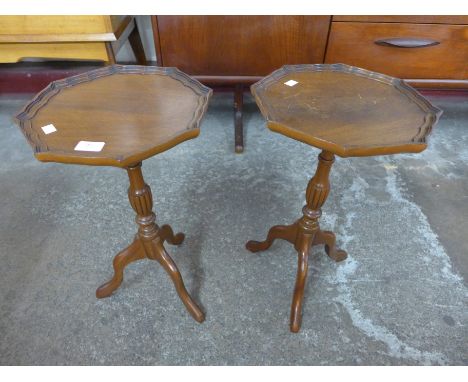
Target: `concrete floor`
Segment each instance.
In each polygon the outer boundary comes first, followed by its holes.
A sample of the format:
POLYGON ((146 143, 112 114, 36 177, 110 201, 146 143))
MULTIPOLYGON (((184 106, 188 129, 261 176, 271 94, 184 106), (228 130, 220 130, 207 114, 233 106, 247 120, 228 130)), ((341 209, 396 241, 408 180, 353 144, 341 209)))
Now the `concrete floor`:
POLYGON ((468 268, 468 99, 459 97, 432 98, 445 112, 432 137, 429 149, 421 154, 366 158, 338 159, 331 174, 332 191, 323 210, 322 227, 336 231, 339 245, 350 253, 347 260, 337 265, 326 257, 321 246, 314 249, 305 300, 302 330, 298 335, 288 331, 289 310, 296 270, 296 253, 288 243, 276 242, 269 251, 255 255, 244 250, 244 243, 250 239, 262 239, 271 225, 292 222, 299 216, 308 179, 314 173, 318 150, 268 131, 254 103, 249 98, 245 109, 246 151, 241 155, 234 155, 231 96, 224 94, 214 96, 199 138, 182 144, 143 163, 146 180, 152 186, 158 220, 186 233, 186 242, 180 247, 168 246, 184 277, 186 285, 208 315, 201 326, 187 314, 166 274, 155 262, 143 261, 128 266, 122 287, 109 299, 96 300, 95 288, 112 277, 112 257, 129 243, 135 230, 132 211, 126 198, 127 175, 120 169, 40 163, 33 158, 32 151, 10 118, 30 97, 0 97, 0 217, 0 365, 78 364, 213 365, 372 365, 468 364, 467 292, 468 268))

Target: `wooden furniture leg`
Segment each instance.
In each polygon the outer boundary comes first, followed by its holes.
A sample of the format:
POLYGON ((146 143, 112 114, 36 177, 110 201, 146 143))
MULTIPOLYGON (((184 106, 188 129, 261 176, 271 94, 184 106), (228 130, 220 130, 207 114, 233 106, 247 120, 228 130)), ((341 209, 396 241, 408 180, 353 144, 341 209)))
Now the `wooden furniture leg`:
POLYGON ((129 247, 118 254, 115 258, 113 263, 114 267, 114 275, 111 280, 97 289, 96 294, 98 298, 108 297, 119 287, 123 279, 123 271, 126 266, 132 262, 140 259, 147 258, 158 261, 171 278, 179 296, 189 312, 197 322, 203 322, 205 317, 203 313, 186 290, 182 277, 176 265, 164 248, 163 243, 166 241, 171 244, 179 244, 183 242, 184 236, 182 233, 174 234, 172 228, 168 225, 164 225, 160 228, 155 222, 155 215, 152 210, 153 205, 153 201, 150 187, 144 181, 141 169, 141 162, 135 166, 127 168, 130 184, 128 195, 130 203, 137 215, 136 221, 139 226, 138 232, 133 243, 129 247))
POLYGON ((295 244, 297 232, 297 224, 291 225, 281 225, 273 226, 269 231, 266 240, 262 242, 254 241, 249 241, 246 245, 247 249, 253 252, 263 251, 269 248, 273 243, 275 239, 282 239, 288 241, 292 244, 295 244))
POLYGON ((293 296, 291 307, 290 320, 290 330, 293 332, 298 332, 301 326, 302 314, 302 309, 304 292, 308 270, 308 259, 312 241, 315 233, 310 234, 304 234, 298 239, 301 240, 297 243, 296 248, 298 252, 298 263, 296 279, 293 296))
POLYGON ((183 233, 179 233, 175 234, 174 233, 172 229, 169 225, 164 225, 160 227, 160 237, 163 244, 165 240, 166 241, 170 244, 174 245, 178 245, 182 243, 184 240, 185 236, 183 233))
POLYGON ((243 85, 238 83, 235 87, 234 98, 234 108, 235 116, 234 114, 235 130, 235 153, 242 153, 244 149, 244 143, 243 120, 243 113, 242 115, 243 107, 243 85))
POLYGON ((115 55, 111 42, 106 42, 105 45, 108 58, 108 65, 112 65, 116 64, 116 60, 115 55))
POLYGON ((130 45, 139 65, 147 65, 147 63, 144 49, 136 20, 134 20, 134 27, 130 34, 128 38, 130 45))
POLYGON ((282 239, 288 241, 293 244, 298 254, 298 267, 294 291, 291 308, 290 327, 292 332, 298 332, 301 326, 302 306, 304 291, 308 268, 308 258, 310 250, 313 245, 325 244, 325 249, 329 257, 338 262, 344 260, 347 256, 346 252, 336 248, 336 238, 332 231, 321 231, 318 221, 321 215, 321 208, 325 202, 330 191, 329 174, 332 165, 334 161, 334 154, 324 150, 319 155, 319 160, 316 172, 308 184, 306 192, 306 205, 302 208, 303 216, 292 225, 284 226, 275 226, 271 228, 265 241, 261 242, 255 241, 250 241, 246 244, 246 248, 253 252, 262 251, 268 249, 275 239, 282 239))
POLYGON ((346 252, 342 250, 336 248, 336 238, 334 233, 330 231, 326 231, 318 230, 314 238, 313 245, 325 244, 325 250, 328 256, 337 262, 344 260, 347 256, 346 252))

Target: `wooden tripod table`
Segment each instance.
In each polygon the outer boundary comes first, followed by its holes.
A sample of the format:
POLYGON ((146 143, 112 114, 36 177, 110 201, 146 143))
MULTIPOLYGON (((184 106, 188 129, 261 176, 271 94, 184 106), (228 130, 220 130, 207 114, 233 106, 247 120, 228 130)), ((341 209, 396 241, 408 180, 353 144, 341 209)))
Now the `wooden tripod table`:
POLYGON ((113 261, 114 277, 96 290, 97 298, 107 297, 119 287, 123 279, 123 270, 129 263, 146 258, 158 261, 170 276, 181 299, 192 316, 199 322, 204 321, 204 314, 187 291, 178 268, 164 248, 164 242, 176 245, 181 244, 185 236, 181 233, 175 234, 169 225, 157 226, 152 208, 153 202, 150 188, 144 181, 141 169, 143 160, 168 149, 184 141, 198 136, 200 121, 206 110, 212 91, 187 75, 176 69, 145 66, 124 66, 114 65, 54 82, 38 94, 16 117, 19 126, 34 150, 36 158, 41 161, 91 165, 114 166, 126 169, 130 183, 128 193, 129 201, 137 216, 138 231, 132 244, 117 255, 113 261))
POLYGON ((308 256, 313 245, 324 244, 327 255, 335 261, 343 261, 347 256, 346 252, 336 248, 334 232, 320 230, 319 223, 321 209, 330 191, 329 174, 335 155, 346 157, 421 152, 427 147, 426 138, 442 112, 412 88, 401 80, 362 69, 341 64, 325 65, 287 65, 252 85, 251 90, 270 130, 321 149, 316 172, 308 184, 306 192, 306 204, 302 210, 303 216, 291 225, 279 225, 271 228, 264 242, 250 241, 245 245, 252 252, 267 250, 275 239, 283 239, 293 244, 298 254, 298 268, 291 309, 290 330, 297 333, 301 327, 302 304, 308 268, 308 256))

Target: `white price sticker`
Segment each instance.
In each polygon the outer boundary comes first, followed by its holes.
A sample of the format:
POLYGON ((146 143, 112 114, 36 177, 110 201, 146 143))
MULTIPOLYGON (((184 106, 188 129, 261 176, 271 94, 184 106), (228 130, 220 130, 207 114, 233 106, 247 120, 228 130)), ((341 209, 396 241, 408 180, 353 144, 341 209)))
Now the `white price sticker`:
POLYGON ((74 150, 76 151, 80 151, 99 152, 104 148, 105 142, 82 141, 81 141, 75 146, 74 150))
POLYGON ((41 127, 41 128, 46 135, 50 134, 57 131, 57 130, 53 124, 48 124, 48 125, 41 127))
POLYGON ((286 85, 291 87, 296 85, 297 83, 298 85, 298 82, 294 80, 292 80, 292 79, 284 83, 286 85))

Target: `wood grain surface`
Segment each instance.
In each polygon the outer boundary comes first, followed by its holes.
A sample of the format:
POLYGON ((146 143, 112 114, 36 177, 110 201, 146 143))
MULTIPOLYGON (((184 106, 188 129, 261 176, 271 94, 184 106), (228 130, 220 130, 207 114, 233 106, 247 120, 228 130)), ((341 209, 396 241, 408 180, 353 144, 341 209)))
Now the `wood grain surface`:
POLYGON ((127 25, 133 20, 133 16, 106 16, 102 15, 70 16, 60 15, 48 16, 46 15, 42 16, 23 15, 19 16, 0 16, 0 42, 16 43, 61 42, 82 42, 115 41, 120 35, 127 25))
POLYGON ((333 21, 358 22, 392 23, 420 23, 443 24, 468 24, 468 16, 458 15, 443 15, 445 16, 437 15, 382 15, 337 15, 333 17, 333 21))
POLYGON ((395 77, 417 79, 451 79, 468 80, 468 25, 405 24, 399 23, 367 23, 345 22, 333 22, 331 29, 325 63, 343 63, 387 74, 395 77), (397 38, 410 40, 419 39, 428 39, 438 43, 437 45, 411 48, 377 45, 377 41, 397 38))
POLYGON ((156 49, 161 66, 175 66, 191 75, 230 76, 264 76, 284 64, 315 63, 323 62, 330 21, 331 16, 153 16, 156 49))
POLYGON ((17 120, 23 132, 34 149, 36 158, 42 161, 126 167, 172 147, 180 142, 196 137, 199 133, 199 123, 207 107, 208 100, 213 91, 174 68, 165 68, 141 66, 127 66, 113 65, 54 82, 36 96, 17 116, 17 120), (81 141, 106 142, 101 152, 76 151, 75 146, 81 141), (58 131, 47 135, 42 130, 42 126, 53 124, 58 131))
POLYGON ((427 146, 426 139, 441 112, 415 90, 401 80, 380 74, 342 64, 328 65, 305 65, 285 66, 252 86, 252 92, 271 130, 341 156, 363 156, 423 151, 427 146), (284 83, 292 80, 298 83, 290 87, 284 83))

